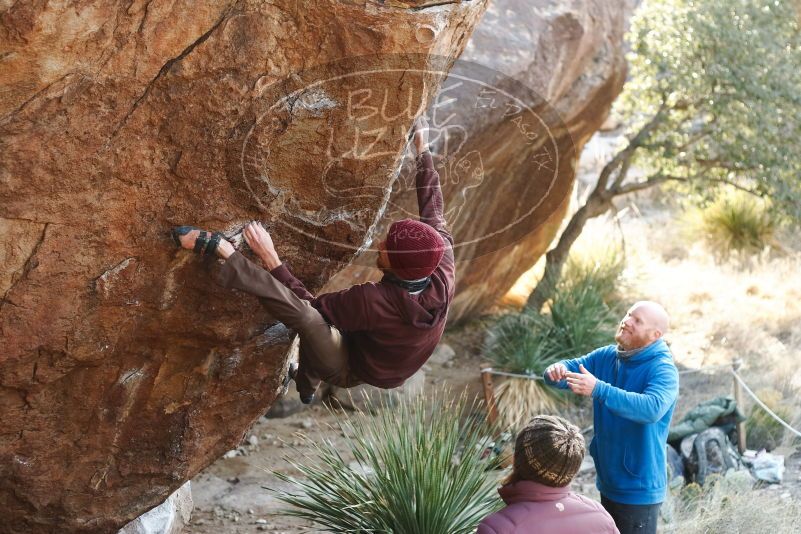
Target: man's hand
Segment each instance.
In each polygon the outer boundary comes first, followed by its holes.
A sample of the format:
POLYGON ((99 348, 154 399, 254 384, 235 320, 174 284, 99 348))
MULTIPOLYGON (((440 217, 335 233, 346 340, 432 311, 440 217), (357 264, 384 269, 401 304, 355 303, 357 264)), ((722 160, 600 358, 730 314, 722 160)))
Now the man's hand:
POLYGON ((429 126, 428 122, 424 116, 420 116, 415 120, 413 138, 417 154, 421 154, 424 152, 428 151, 428 136, 429 126))
POLYGON ((555 363, 546 368, 545 372, 549 379, 554 382, 557 382, 567 377, 567 369, 565 365, 561 363, 555 363))
POLYGON ((246 242, 254 252, 262 261, 267 269, 271 270, 281 265, 281 262, 275 249, 271 236, 264 228, 260 222, 252 222, 245 227, 243 234, 246 242))
POLYGON ((566 375, 568 386, 574 393, 585 396, 591 396, 598 380, 582 365, 579 366, 580 373, 567 372, 566 375))

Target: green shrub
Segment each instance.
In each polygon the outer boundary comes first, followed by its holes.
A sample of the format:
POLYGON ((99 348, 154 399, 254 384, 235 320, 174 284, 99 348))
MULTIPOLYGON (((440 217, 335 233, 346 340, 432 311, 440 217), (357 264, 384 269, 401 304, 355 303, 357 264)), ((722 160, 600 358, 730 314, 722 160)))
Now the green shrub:
MULTIPOLYGON (((572 256, 556 289, 548 311, 540 314, 528 309, 502 317, 490 330, 484 348, 484 353, 495 368, 514 373, 541 376, 547 366, 563 359, 580 356, 612 341, 618 318, 617 284, 623 269, 622 256, 612 249, 612 253, 606 252, 601 256, 572 256)), ((498 408, 505 425, 514 428, 536 414, 554 412, 564 397, 563 393, 539 381, 520 379, 507 379, 497 390, 498 408)))
POLYGON ((345 451, 355 459, 349 463, 340 451, 342 447, 328 438, 307 440, 312 449, 311 455, 288 459, 304 478, 298 479, 277 473, 278 478, 294 483, 299 492, 278 492, 278 499, 293 506, 285 513, 312 521, 331 532, 426 534, 437 532, 458 534, 474 532, 481 519, 500 508, 501 503, 495 490, 497 479, 489 470, 497 466, 498 458, 482 458, 487 430, 481 420, 470 416, 476 406, 466 402, 464 394, 455 401, 446 401, 447 392, 438 391, 427 400, 421 395, 411 399, 402 399, 390 409, 382 409, 374 416, 360 411, 350 417, 343 414, 339 424, 346 438, 345 451))
POLYGON ((548 311, 540 314, 528 309, 502 317, 490 330, 484 348, 484 353, 496 367, 510 372, 540 375, 549 364, 562 359, 581 355, 611 342, 618 320, 619 306, 617 288, 624 265, 621 254, 610 248, 601 256, 586 256, 572 255, 567 263, 561 280, 556 289, 548 311))
POLYGON ((572 254, 566 263, 561 281, 557 286, 550 308, 550 317, 553 324, 557 344, 573 355, 580 355, 611 342, 621 313, 619 290, 620 281, 625 265, 623 254, 618 248, 610 247, 599 250, 572 254))
MULTIPOLYGON (((753 405, 746 421, 746 439, 748 448, 756 450, 764 448, 769 451, 774 449, 781 444, 785 434, 785 428, 758 405, 753 405)), ((757 396, 772 410, 785 421, 791 421, 791 413, 786 407, 782 406, 782 393, 772 389, 764 389, 756 392, 757 396)))
MULTIPOLYGON (((494 367, 512 373, 540 376, 547 366, 569 356, 569 352, 559 346, 554 326, 548 317, 525 310, 523 312, 510 314, 503 317, 492 327, 488 335, 484 350, 494 367)), ((496 390, 497 407, 505 428, 517 428, 535 414, 554 412, 562 397, 560 391, 545 384, 541 381, 515 378, 506 378, 496 390)))
POLYGON ((700 234, 711 251, 719 258, 726 258, 734 254, 752 255, 761 252, 775 243, 774 236, 778 227, 778 223, 769 203, 743 192, 721 194, 717 198, 697 212, 690 214, 690 229, 700 234))
POLYGON ((625 258, 621 249, 604 243, 603 247, 595 249, 585 247, 582 251, 574 251, 568 259, 563 272, 561 286, 567 287, 592 286, 600 298, 612 308, 618 303, 621 277, 625 267, 625 258))
POLYGON ((547 366, 567 355, 567 350, 559 347, 554 334, 554 326, 550 318, 524 309, 521 313, 514 313, 503 316, 489 331, 483 352, 488 356, 495 367, 512 373, 531 374, 537 375, 542 373, 547 366))
POLYGON ((574 356, 582 355, 600 346, 609 344, 612 340, 619 319, 604 299, 601 290, 593 284, 594 281, 592 277, 577 281, 572 285, 565 285, 556 289, 550 308, 550 319, 553 326, 552 334, 556 345, 574 356))

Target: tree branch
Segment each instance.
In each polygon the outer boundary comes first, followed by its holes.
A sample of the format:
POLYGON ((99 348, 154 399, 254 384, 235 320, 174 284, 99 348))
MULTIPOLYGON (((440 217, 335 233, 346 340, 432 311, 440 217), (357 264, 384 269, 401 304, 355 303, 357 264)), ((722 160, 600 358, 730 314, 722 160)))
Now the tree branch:
POLYGON ((656 173, 642 181, 628 184, 619 188, 613 195, 616 196, 643 190, 669 181, 673 181, 685 183, 696 181, 703 181, 722 184, 729 186, 758 197, 762 196, 757 192, 735 182, 722 178, 716 178, 708 177, 703 173, 689 177, 685 177, 656 173))
POLYGON ((619 171, 611 188, 609 189, 613 196, 616 194, 615 191, 620 188, 627 175, 631 166, 633 157, 633 152, 623 162, 619 171))
POLYGON ((763 196, 758 192, 754 190, 727 179, 723 178, 700 177, 704 175, 696 175, 696 176, 687 178, 671 176, 667 176, 665 180, 686 182, 700 180, 726 185, 760 198, 763 196))
POLYGON ((754 170, 758 168, 757 166, 739 166, 735 163, 719 159, 710 159, 694 158, 696 163, 706 168, 717 168, 727 170, 739 171, 754 170))
POLYGON ((651 132, 662 122, 667 105, 664 98, 658 110, 655 114, 628 142, 626 147, 615 155, 611 161, 605 165, 601 172, 595 189, 599 192, 606 189, 610 177, 616 169, 630 161, 635 150, 640 147, 651 132))
POLYGON ((616 196, 631 193, 653 187, 665 182, 670 178, 662 175, 654 175, 643 181, 631 183, 622 186, 615 190, 614 195, 616 196))
POLYGON ((682 151, 688 148, 692 145, 706 137, 710 135, 712 131, 707 129, 703 129, 694 135, 689 138, 685 143, 676 147, 676 151, 682 151))

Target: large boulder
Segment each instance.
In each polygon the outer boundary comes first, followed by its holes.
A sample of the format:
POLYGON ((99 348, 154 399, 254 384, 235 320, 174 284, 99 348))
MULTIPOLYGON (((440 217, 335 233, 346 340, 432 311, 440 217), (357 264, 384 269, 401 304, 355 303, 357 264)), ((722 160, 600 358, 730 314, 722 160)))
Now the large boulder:
POLYGON ((431 58, 440 57, 443 72, 461 52, 487 2, 427 2, 251 0, 100 0, 93 2, 5 2, 0 5, 0 353, 0 509, 3 532, 111 532, 161 502, 195 474, 237 443, 278 394, 291 335, 269 327, 273 322, 250 296, 222 290, 210 281, 219 263, 176 249, 166 233, 173 224, 194 224, 234 234, 249 220, 260 219, 276 232, 284 259, 314 292, 361 246, 385 198, 340 194, 355 186, 386 190, 398 169, 412 110, 425 107, 443 76, 423 70, 431 58), (361 106, 369 96, 383 106, 381 117, 352 116, 354 94, 361 106), (368 156, 356 150, 354 136, 383 127, 368 156), (340 167, 334 175, 325 174, 333 156, 340 167))
POLYGON ((191 488, 191 482, 186 482, 161 504, 130 522, 121 529, 117 534, 180 534, 189 523, 193 509, 193 504, 191 488))
MULTIPOLYGON (((494 0, 477 27, 457 65, 442 86, 455 103, 447 107, 445 100, 435 101, 428 111, 434 126, 433 142, 435 158, 443 183, 448 220, 456 240, 457 292, 448 320, 455 322, 475 316, 489 308, 543 255, 556 234, 568 208, 579 155, 584 144, 604 123, 612 103, 622 88, 626 72, 623 36, 635 0, 494 0), (521 135, 520 115, 508 112, 514 105, 528 107, 533 120, 530 135, 521 135), (458 171, 460 164, 471 171, 481 169, 480 176, 458 171)), ((378 279, 370 251, 326 285, 326 290, 335 290, 358 281, 378 279)), ((402 187, 395 189, 389 205, 402 208, 384 212, 383 229, 395 218, 414 214, 414 192, 402 187)))

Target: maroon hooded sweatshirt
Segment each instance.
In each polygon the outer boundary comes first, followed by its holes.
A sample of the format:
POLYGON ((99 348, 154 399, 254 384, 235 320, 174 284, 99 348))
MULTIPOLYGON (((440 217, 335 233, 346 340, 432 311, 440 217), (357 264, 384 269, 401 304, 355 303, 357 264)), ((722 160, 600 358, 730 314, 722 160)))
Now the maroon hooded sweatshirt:
POLYGON ((384 278, 380 282, 360 284, 338 292, 323 294, 315 298, 284 264, 272 270, 271 274, 301 298, 307 300, 334 326, 342 332, 348 348, 352 372, 364 382, 382 388, 391 388, 399 386, 422 366, 430 356, 441 338, 445 326, 448 308, 454 295, 455 267, 452 235, 447 231, 443 211, 444 204, 437 173, 430 153, 424 152, 417 160, 416 182, 420 221, 431 226, 445 238, 446 249, 438 266, 432 274, 430 283, 421 293, 414 295, 384 278))
POLYGON ((620 534, 612 518, 600 503, 570 491, 569 486, 560 488, 550 487, 536 482, 523 480, 501 487, 499 492, 507 507, 487 517, 479 524, 476 534, 620 534))

